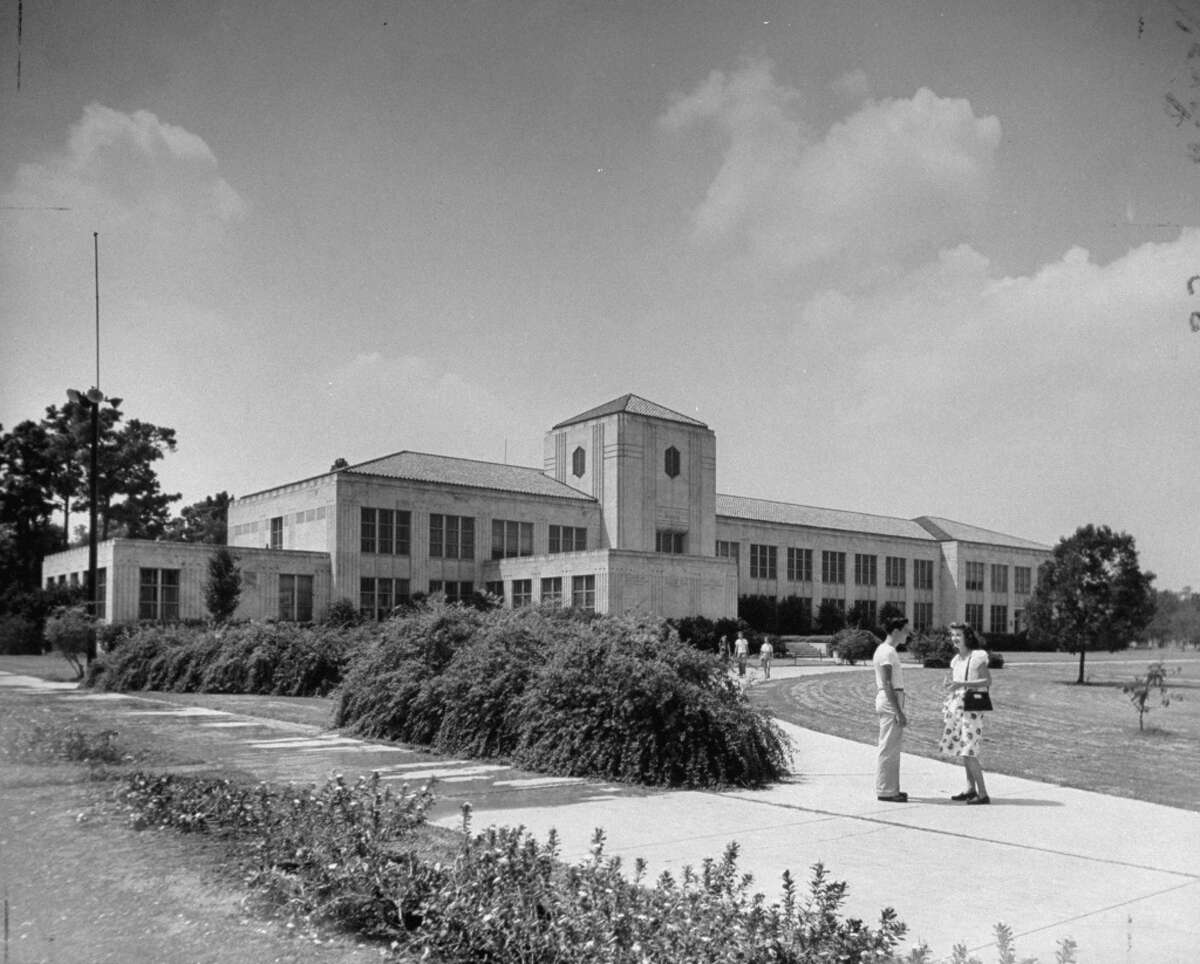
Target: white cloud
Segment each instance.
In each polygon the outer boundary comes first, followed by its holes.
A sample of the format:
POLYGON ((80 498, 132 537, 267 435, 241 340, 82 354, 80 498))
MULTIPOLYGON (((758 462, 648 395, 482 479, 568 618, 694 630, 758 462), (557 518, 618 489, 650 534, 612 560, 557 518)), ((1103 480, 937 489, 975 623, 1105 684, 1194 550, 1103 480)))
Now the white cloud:
POLYGON ((865 99, 871 94, 871 86, 867 74, 862 69, 856 69, 841 75, 832 82, 831 88, 835 93, 849 101, 856 103, 865 99))
POLYGON ((996 117, 976 117, 968 100, 944 98, 923 87, 910 98, 868 101, 818 139, 796 115, 800 93, 773 81, 770 64, 758 61, 730 74, 715 72, 688 96, 677 99, 662 118, 663 127, 674 132, 713 124, 727 141, 721 166, 693 215, 695 240, 710 243, 734 241, 745 245, 763 265, 786 269, 822 262, 881 265, 960 239, 984 208, 1001 131, 996 117))

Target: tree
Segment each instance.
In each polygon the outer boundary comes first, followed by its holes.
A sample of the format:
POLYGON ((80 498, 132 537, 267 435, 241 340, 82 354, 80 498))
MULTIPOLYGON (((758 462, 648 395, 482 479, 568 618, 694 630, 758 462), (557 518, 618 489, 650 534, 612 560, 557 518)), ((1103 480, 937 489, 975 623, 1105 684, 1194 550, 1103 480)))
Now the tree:
POLYGON ((241 576, 235 555, 228 547, 220 546, 208 559, 208 577, 204 586, 204 595, 206 607, 216 623, 223 623, 231 619, 237 608, 241 590, 241 576))
POLYGON ((233 498, 228 492, 223 491, 183 508, 179 517, 171 520, 166 529, 165 536, 168 540, 203 544, 224 545, 227 541, 227 522, 228 510, 233 498))
MULTIPOLYGON (((1149 700, 1153 689, 1158 688, 1161 706, 1165 708, 1170 705, 1171 699, 1165 678, 1169 675, 1164 662, 1159 661, 1149 665, 1145 675, 1136 677, 1133 682, 1122 687, 1122 692, 1129 696, 1132 704, 1138 713, 1139 723, 1139 732, 1144 731, 1144 714, 1150 710, 1149 700)), ((1181 668, 1177 667, 1170 676, 1179 672, 1181 668)))
POLYGON ((1036 641, 1052 641, 1080 657, 1077 683, 1083 684, 1086 651, 1102 647, 1110 651, 1126 648, 1151 622, 1155 609, 1153 573, 1140 571, 1134 537, 1125 533, 1115 533, 1107 526, 1087 525, 1079 527, 1072 536, 1062 538, 1048 561, 1039 568, 1038 586, 1025 611, 1031 637, 1036 641))
POLYGON ((832 635, 846 627, 846 614, 836 600, 826 599, 820 603, 817 613, 817 632, 823 635, 832 635))
POLYGON ((51 521, 55 510, 55 473, 48 433, 44 425, 27 420, 0 436, 0 527, 4 528, 3 557, 0 561, 0 578, 5 586, 17 586, 23 589, 34 589, 40 583, 40 563, 42 556, 62 544, 63 532, 51 521))
POLYGON ((349 468, 349 462, 343 457, 337 457, 330 467, 330 472, 334 472, 349 468))

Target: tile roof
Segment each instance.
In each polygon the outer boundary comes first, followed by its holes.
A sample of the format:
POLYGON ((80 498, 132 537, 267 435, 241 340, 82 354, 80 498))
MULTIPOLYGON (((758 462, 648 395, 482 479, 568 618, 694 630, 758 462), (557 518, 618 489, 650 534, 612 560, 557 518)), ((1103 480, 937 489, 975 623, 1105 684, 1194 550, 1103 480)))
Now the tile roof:
POLYGON ((634 394, 630 393, 565 420, 552 427, 556 429, 581 422, 623 412, 706 428, 705 423, 669 409, 634 394))
POLYGON ((401 479, 471 487, 539 496, 593 502, 592 497, 552 478, 536 468, 488 462, 408 451, 402 451, 391 455, 353 465, 341 471, 401 479))
POLYGON ((813 507, 745 497, 718 494, 716 498, 716 515, 725 517, 836 530, 848 530, 876 535, 906 538, 929 542, 936 538, 914 520, 850 511, 813 507))
POLYGON ((985 544, 994 546, 1047 551, 1051 551, 1051 547, 1037 542, 938 517, 922 516, 914 521, 926 528, 933 536, 941 541, 950 540, 985 544))

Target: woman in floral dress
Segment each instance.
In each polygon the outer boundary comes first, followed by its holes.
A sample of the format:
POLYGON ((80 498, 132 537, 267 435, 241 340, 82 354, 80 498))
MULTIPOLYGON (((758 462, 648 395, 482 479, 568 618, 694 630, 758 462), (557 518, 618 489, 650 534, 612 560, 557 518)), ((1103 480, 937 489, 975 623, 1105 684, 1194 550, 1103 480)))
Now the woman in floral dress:
POLYGON ((969 805, 990 804, 979 755, 983 732, 983 712, 965 712, 963 708, 963 694, 966 689, 989 689, 991 680, 988 655, 975 631, 969 625, 956 623, 949 627, 951 639, 957 649, 945 687, 950 691, 943 705, 944 730, 939 749, 943 754, 960 758, 965 768, 968 784, 967 789, 952 796, 951 800, 964 801, 969 805))

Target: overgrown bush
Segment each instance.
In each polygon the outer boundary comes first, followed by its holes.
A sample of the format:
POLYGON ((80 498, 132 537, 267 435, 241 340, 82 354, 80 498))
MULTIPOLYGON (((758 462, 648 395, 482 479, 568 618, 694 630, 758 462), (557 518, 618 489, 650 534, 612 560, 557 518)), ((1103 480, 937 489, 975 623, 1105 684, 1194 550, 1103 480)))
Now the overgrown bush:
POLYGON ((934 668, 944 668, 949 666, 951 660, 957 652, 946 627, 940 627, 909 638, 909 653, 924 666, 934 668))
POLYGON ((94 629, 94 621, 82 606, 57 609, 45 622, 44 635, 46 644, 54 651, 59 653, 73 668, 78 679, 83 677, 89 645, 94 629))
POLYGON ((846 628, 836 633, 831 641, 831 650, 837 658, 852 665, 861 661, 867 661, 871 659, 881 640, 872 633, 865 629, 846 628))
POLYGON ((0 655, 21 655, 40 654, 43 648, 42 627, 40 621, 19 613, 0 614, 0 655))
POLYGON ((338 685, 352 656, 372 631, 369 627, 348 630, 336 627, 303 627, 290 623, 258 624, 246 623, 217 628, 176 625, 143 625, 92 664, 87 684, 100 689, 128 691, 146 689, 183 692, 247 693, 295 696, 325 695, 338 685))
POLYGON ((382 638, 347 672, 334 722, 364 735, 432 745, 442 751, 475 756, 511 758, 518 765, 544 772, 662 785, 703 786, 730 785, 755 786, 780 777, 786 770, 784 738, 770 718, 750 706, 712 655, 681 644, 675 631, 664 621, 610 617, 579 618, 567 610, 527 608, 485 612, 433 602, 386 623, 382 638))

